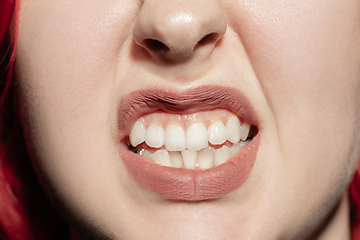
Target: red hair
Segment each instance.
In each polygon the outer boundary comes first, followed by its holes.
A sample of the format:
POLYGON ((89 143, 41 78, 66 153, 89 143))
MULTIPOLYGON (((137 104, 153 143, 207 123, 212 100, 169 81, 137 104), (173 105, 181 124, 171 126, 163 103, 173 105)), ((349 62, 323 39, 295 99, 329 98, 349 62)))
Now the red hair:
MULTIPOLYGON (((19 9, 19 0, 0 0, 0 92, 1 96, 0 105, 0 239, 5 240, 38 240, 45 239, 59 240, 70 239, 71 234, 72 239, 81 238, 74 232, 69 230, 67 226, 60 218, 48 202, 36 178, 27 153, 22 129, 17 115, 16 92, 12 86, 11 82, 14 61, 19 9)), ((351 230, 352 240, 360 240, 360 167, 358 167, 353 180, 350 185, 349 189, 351 213, 351 230)))
POLYGON ((68 227, 54 210, 45 196, 36 177, 28 155, 21 125, 18 115, 18 108, 16 100, 16 91, 13 85, 12 75, 15 55, 19 8, 20 0, 0 0, 0 92, 1 96, 0 103, 0 239, 5 240, 37 240, 60 239, 58 240, 70 239, 68 227))
POLYGON ((350 204, 350 212, 351 232, 352 240, 360 240, 360 173, 359 175, 360 169, 360 164, 359 164, 349 188, 350 204))
MULTIPOLYGON (((16 240, 25 239, 34 239, 30 232, 29 224, 25 218, 24 209, 18 199, 20 184, 14 175, 13 169, 9 165, 6 158, 9 154, 5 144, 1 144, 0 149, 0 225, 2 230, 0 233, 1 239, 12 239, 16 240)), ((11 23, 13 19, 17 19, 17 17, 13 18, 13 14, 18 12, 15 8, 15 2, 9 1, 0 1, 0 9, 2 9, 0 16, 0 68, 1 86, 3 93, 7 92, 10 81, 10 76, 12 75, 15 44, 16 30, 12 33, 10 30, 11 23), (12 41, 14 44, 10 44, 12 41)), ((3 103, 3 97, 1 97, 1 103, 3 103)), ((17 24, 13 24, 15 27, 17 24)))

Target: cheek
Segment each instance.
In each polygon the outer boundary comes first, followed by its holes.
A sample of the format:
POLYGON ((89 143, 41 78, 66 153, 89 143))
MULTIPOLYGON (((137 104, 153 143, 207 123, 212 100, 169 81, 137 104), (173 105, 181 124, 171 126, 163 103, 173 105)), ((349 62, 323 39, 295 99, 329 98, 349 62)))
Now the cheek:
POLYGON ((27 77, 22 79, 22 86, 27 84, 30 89, 35 89, 46 94, 42 97, 50 99, 49 96, 61 98, 65 94, 64 100, 81 97, 86 94, 91 96, 98 91, 102 91, 106 84, 111 85, 106 80, 112 77, 109 73, 116 68, 119 52, 123 51, 124 43, 130 35, 129 27, 137 8, 135 4, 128 6, 125 1, 102 4, 97 2, 88 4, 71 1, 50 1, 39 7, 31 2, 27 5, 23 5, 19 28, 18 55, 22 71, 27 77))
MULTIPOLYGON (((138 6, 134 3, 130 4, 125 1, 109 1, 105 4, 93 1, 89 4, 83 2, 65 1, 49 1, 39 6, 31 1, 27 4, 23 4, 19 30, 17 67, 22 70, 19 78, 22 95, 26 110, 29 114, 29 119, 38 135, 54 135, 54 141, 59 141, 65 139, 70 140, 71 136, 61 136, 62 132, 72 132, 74 136, 80 132, 78 127, 90 129, 95 120, 105 125, 116 104, 110 105, 119 97, 112 91, 116 83, 116 69, 120 61, 118 57, 120 52, 124 51, 125 42, 129 36, 129 28, 138 6), (53 129, 57 129, 56 133, 48 134, 53 129), (63 123, 69 123, 65 127, 63 123)), ((116 128, 116 123, 111 123, 111 128, 116 128)), ((46 142, 50 139, 43 139, 42 142, 46 142)))
POLYGON ((302 145, 309 147, 297 153, 304 158, 317 152, 321 152, 321 156, 331 156, 335 148, 339 160, 353 142, 359 105, 358 93, 360 92, 360 20, 360 1, 350 0, 346 1, 312 1, 308 3, 297 1, 290 3, 283 1, 270 2, 266 5, 256 1, 249 3, 240 3, 230 11, 240 11, 239 18, 233 20, 233 26, 238 32, 244 43, 271 109, 275 116, 278 127, 279 138, 282 145, 286 146, 283 150, 285 155, 291 155, 293 150, 302 145))
MULTIPOLYGON (((49 177, 50 184, 58 191, 60 196, 66 198, 70 201, 79 201, 86 198, 88 189, 79 187, 78 182, 91 185, 96 190, 100 184, 95 180, 97 176, 105 176, 107 171, 119 163, 115 161, 118 157, 116 149, 111 148, 117 137, 117 109, 120 93, 114 91, 119 81, 115 75, 119 63, 126 72, 126 66, 122 65, 119 56, 120 52, 125 52, 127 38, 131 35, 128 29, 138 7, 136 3, 123 1, 107 1, 106 5, 99 1, 92 1, 88 4, 83 1, 68 1, 50 1, 37 5, 36 1, 22 6, 20 20, 16 67, 24 111, 26 129, 32 148, 35 165, 49 177), (94 159, 106 159, 108 164, 97 163, 94 159)), ((108 174, 114 186, 119 182, 117 178, 108 174)), ((97 192, 108 190, 104 188, 97 192)), ((117 195, 114 199, 121 199, 117 195)))
MULTIPOLYGON (((359 156, 359 120, 360 64, 360 1, 355 0, 343 1, 321 1, 274 1, 264 4, 260 1, 240 2, 226 9, 231 15, 237 17, 232 19, 232 26, 240 37, 247 51, 268 103, 276 121, 276 130, 279 141, 282 160, 277 162, 277 169, 283 169, 283 176, 290 181, 278 185, 303 190, 302 196, 296 196, 298 203, 308 202, 308 208, 318 207, 333 197, 337 198, 345 189, 356 167, 359 156)), ((300 193, 290 193, 295 196, 300 193)))

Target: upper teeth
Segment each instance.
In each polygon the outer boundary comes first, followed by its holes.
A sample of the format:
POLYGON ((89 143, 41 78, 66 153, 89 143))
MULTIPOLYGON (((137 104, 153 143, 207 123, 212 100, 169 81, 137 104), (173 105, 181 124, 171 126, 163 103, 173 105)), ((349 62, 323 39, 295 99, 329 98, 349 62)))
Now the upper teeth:
POLYGON ((174 124, 171 124, 167 126, 165 133, 164 140, 165 144, 165 148, 170 151, 181 151, 185 149, 186 147, 186 137, 184 129, 178 125, 174 124))
POLYGON ((206 148, 209 143, 213 145, 220 145, 228 141, 234 144, 238 143, 242 140, 246 140, 248 137, 251 125, 245 122, 241 125, 239 120, 236 116, 232 116, 225 125, 220 120, 213 122, 207 129, 203 122, 195 122, 188 126, 186 132, 180 124, 171 123, 167 125, 165 131, 162 126, 151 123, 146 130, 144 118, 139 119, 134 125, 129 136, 131 145, 135 147, 144 142, 149 146, 153 148, 160 148, 163 146, 169 151, 199 150, 206 148))
MULTIPOLYGON (((200 122, 196 122, 196 123, 191 124, 188 128, 186 132, 186 140, 185 144, 187 149, 192 150, 199 150, 204 148, 208 146, 208 135, 207 130, 204 124, 200 122)), ((178 136, 173 136, 176 137, 178 136)))
MULTIPOLYGON (((145 139, 144 139, 147 145, 154 148, 159 148, 163 146, 164 142, 164 132, 163 128, 154 124, 151 124, 148 128, 145 133, 145 139)), ((131 137, 131 134, 130 135, 131 137)))
POLYGON ((137 120, 132 128, 129 136, 130 142, 133 147, 137 147, 139 154, 165 166, 183 167, 194 169, 196 165, 201 169, 207 169, 213 165, 217 166, 223 163, 233 155, 243 146, 247 144, 249 140, 245 141, 248 137, 251 125, 245 122, 241 123, 237 116, 227 111, 222 110, 220 114, 214 110, 215 113, 207 114, 202 112, 195 116, 185 116, 177 115, 177 117, 172 114, 166 116, 159 114, 154 114, 157 118, 145 116, 137 120), (138 145, 146 142, 147 147, 138 145), (168 119, 165 122, 164 118, 168 119))

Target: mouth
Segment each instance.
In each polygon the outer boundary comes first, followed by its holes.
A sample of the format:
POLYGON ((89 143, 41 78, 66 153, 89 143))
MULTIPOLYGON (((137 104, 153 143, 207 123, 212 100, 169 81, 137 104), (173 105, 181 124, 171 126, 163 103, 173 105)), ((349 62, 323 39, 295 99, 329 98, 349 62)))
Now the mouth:
POLYGON ((260 140, 259 127, 257 117, 248 99, 236 89, 216 86, 204 86, 199 88, 183 90, 175 92, 156 90, 138 91, 124 97, 120 104, 119 115, 120 143, 119 154, 130 175, 141 185, 151 191, 170 199, 189 201, 198 201, 218 198, 239 188, 247 179, 254 164, 260 140))

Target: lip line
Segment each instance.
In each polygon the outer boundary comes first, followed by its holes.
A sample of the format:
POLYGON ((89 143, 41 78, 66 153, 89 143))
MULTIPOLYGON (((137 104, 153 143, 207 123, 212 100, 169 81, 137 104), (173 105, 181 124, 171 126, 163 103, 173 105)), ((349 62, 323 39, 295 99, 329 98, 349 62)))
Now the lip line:
POLYGON ((250 102, 242 92, 234 88, 225 87, 210 85, 206 85, 191 89, 181 90, 175 89, 172 91, 165 91, 157 89, 149 89, 136 91, 124 96, 121 100, 118 113, 118 127, 120 135, 120 139, 128 135, 134 122, 141 116, 145 114, 154 112, 158 110, 164 110, 165 112, 178 114, 191 113, 219 108, 227 109, 239 116, 246 122, 260 130, 257 114, 255 112, 250 102))
POLYGON ((130 93, 122 98, 119 107, 118 122, 120 137, 119 155, 126 168, 135 181, 144 187, 158 194, 166 197, 170 199, 190 201, 199 201, 217 198, 233 191, 242 185, 248 177, 255 161, 260 141, 260 128, 257 116, 250 102, 243 93, 234 88, 208 85, 195 88, 177 91, 167 91, 156 89, 142 90, 130 93), (231 111, 253 126, 257 127, 257 134, 251 142, 240 150, 238 154, 229 159, 226 163, 210 169, 204 170, 196 170, 172 168, 168 168, 149 161, 125 148, 120 140, 127 136, 133 123, 143 114, 154 112, 158 110, 163 110, 170 113, 189 113, 199 111, 216 109, 217 108, 223 108, 231 111))

